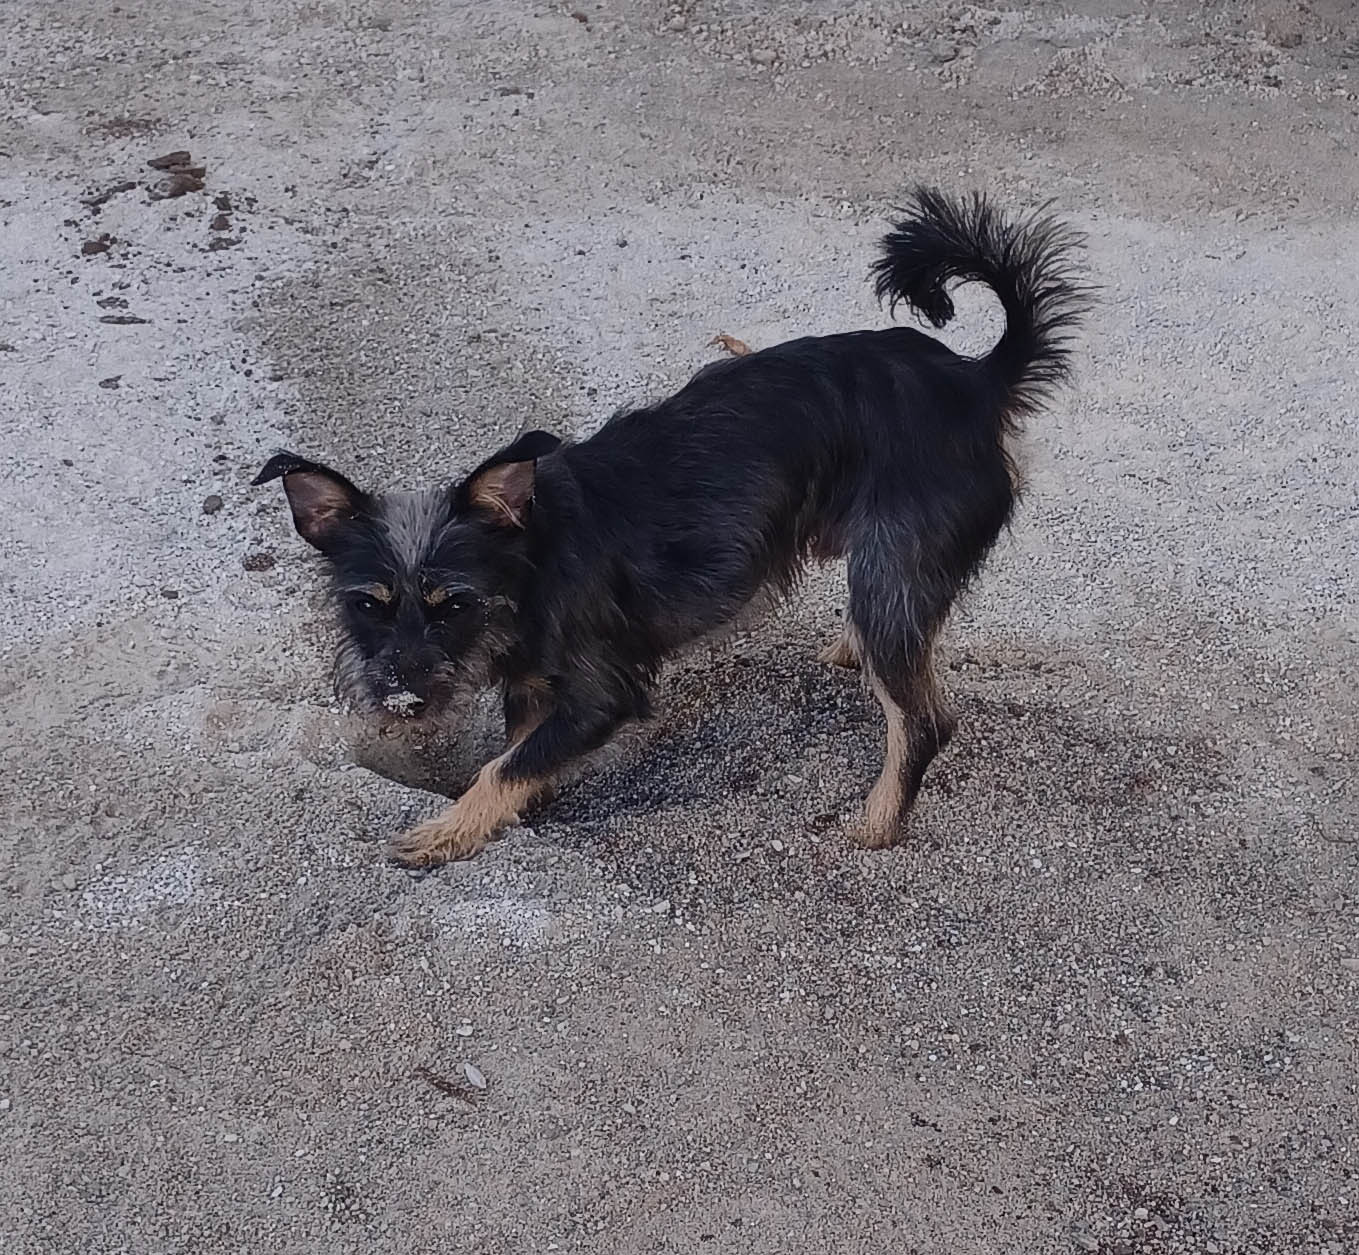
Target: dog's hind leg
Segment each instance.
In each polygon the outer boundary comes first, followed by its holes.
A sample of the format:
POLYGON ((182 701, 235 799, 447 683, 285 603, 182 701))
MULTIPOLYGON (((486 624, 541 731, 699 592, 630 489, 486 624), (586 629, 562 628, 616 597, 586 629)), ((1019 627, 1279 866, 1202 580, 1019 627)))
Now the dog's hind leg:
POLYGON ((881 775, 870 793, 858 839, 867 848, 884 848, 898 842, 928 766, 951 739, 957 722, 936 684, 932 664, 933 639, 951 598, 912 571, 901 550, 886 551, 871 543, 867 552, 856 550, 850 561, 850 621, 857 636, 864 673, 883 710, 886 721, 886 753, 881 775))

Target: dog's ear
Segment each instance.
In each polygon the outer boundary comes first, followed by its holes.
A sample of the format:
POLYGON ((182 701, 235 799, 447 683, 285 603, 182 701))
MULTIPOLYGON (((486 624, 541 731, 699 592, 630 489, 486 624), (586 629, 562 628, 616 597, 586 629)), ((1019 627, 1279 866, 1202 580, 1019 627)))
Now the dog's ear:
POLYGON ((543 431, 533 431, 524 434, 483 463, 455 491, 455 504, 460 512, 475 512, 486 516, 497 525, 524 528, 534 497, 537 460, 555 451, 563 442, 557 437, 543 431))
POLYGON ((257 486, 282 477, 296 529, 301 536, 321 552, 331 552, 341 527, 365 508, 368 497, 346 478, 328 467, 283 450, 270 459, 251 483, 257 486))

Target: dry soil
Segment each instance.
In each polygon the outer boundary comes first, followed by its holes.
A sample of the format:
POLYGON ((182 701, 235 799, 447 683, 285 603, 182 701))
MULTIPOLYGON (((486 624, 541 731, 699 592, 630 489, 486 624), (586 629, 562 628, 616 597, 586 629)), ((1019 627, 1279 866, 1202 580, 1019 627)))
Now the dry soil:
MULTIPOLYGON (((990 7, 957 3, 299 0, 0 3, 0 513, 4 526, 0 701, 0 1249, 7 1252, 638 1252, 1263 1255, 1359 1251, 1359 781, 1356 777, 1359 398, 1352 347, 1359 320, 1359 29, 1347 0, 1076 0, 990 7), (887 855, 855 852, 841 831, 880 761, 879 714, 853 678, 814 663, 840 607, 840 573, 820 573, 776 616, 667 674, 662 716, 478 861, 416 878, 385 863, 381 841, 455 788, 489 731, 483 709, 442 747, 351 727, 331 703, 318 562, 291 531, 281 493, 247 486, 270 450, 287 443, 378 487, 447 478, 526 424, 586 434, 616 405, 665 393, 710 357, 717 331, 759 344, 885 322, 865 281, 874 241, 900 188, 921 179, 1027 206, 1049 198, 1086 232, 1101 293, 1075 387, 1030 428, 1025 508, 949 632, 946 670, 963 731, 928 780, 909 843, 887 855)), ((949 340, 975 350, 997 334, 994 303, 969 293, 949 340)))

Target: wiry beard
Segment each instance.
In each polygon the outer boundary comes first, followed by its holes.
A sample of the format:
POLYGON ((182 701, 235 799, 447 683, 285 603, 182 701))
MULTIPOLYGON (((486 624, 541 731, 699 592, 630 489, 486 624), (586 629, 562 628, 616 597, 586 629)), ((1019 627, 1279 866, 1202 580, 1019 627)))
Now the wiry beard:
POLYGON ((498 598, 493 616, 472 647, 456 659, 444 659, 430 676, 428 695, 416 716, 380 695, 387 687, 388 676, 385 664, 364 655, 353 638, 343 637, 337 649, 333 667, 333 690, 341 705, 351 713, 373 718, 388 726, 413 723, 432 727, 448 724, 460 707, 462 700, 497 684, 501 677, 501 664, 516 640, 512 625, 512 603, 498 598))

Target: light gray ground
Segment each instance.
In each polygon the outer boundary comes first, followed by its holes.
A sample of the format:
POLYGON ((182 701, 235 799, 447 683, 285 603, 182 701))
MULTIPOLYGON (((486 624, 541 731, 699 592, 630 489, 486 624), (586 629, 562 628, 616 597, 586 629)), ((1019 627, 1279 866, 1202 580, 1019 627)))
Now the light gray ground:
MULTIPOLYGON (((0 8, 0 423, 3 427, 0 1250, 8 1252, 440 1252, 1345 1253, 1359 1250, 1357 654, 1359 38, 1347 0, 964 4, 548 3, 7 0, 0 8), (449 477, 526 424, 585 434, 616 405, 674 389, 724 330, 756 344, 887 321, 871 302, 865 270, 893 196, 916 178, 1058 208, 1087 230, 1102 294, 1076 388, 1031 428, 1026 506, 950 631, 946 677, 963 715, 961 736, 927 781, 909 844, 887 855, 854 852, 841 832, 880 763, 879 714, 854 679, 812 661, 834 627, 841 575, 827 571, 769 623, 675 666, 657 723, 479 860, 416 879, 384 863, 381 840, 440 801, 370 771, 454 787, 487 729, 474 719, 444 757, 345 727, 329 700, 319 568, 289 526, 281 492, 247 482, 281 442, 384 486, 449 477), (147 159, 183 147, 207 167, 205 190, 152 202, 147 159), (81 200, 130 179, 97 213, 81 200)), ((979 349, 997 334, 994 306, 972 293, 950 342, 979 349)))

